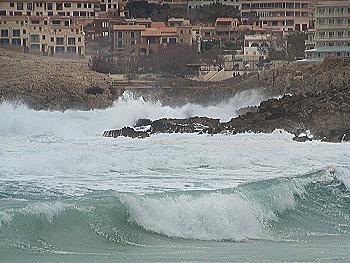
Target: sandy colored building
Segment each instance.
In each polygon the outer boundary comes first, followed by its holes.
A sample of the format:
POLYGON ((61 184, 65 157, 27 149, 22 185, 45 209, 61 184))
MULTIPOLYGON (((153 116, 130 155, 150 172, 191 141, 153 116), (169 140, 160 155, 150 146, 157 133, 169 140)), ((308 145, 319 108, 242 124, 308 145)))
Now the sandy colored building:
POLYGON ((118 0, 51 0, 47 1, 43 0, 0 0, 0 16, 69 16, 86 18, 87 17, 93 17, 98 16, 98 13, 103 12, 107 12, 113 10, 118 10, 118 0))
POLYGON ((337 0, 335 1, 320 1, 316 4, 315 19, 315 32, 313 41, 315 46, 315 49, 310 49, 305 51, 307 58, 322 59, 327 56, 348 57, 350 56, 350 1, 346 0, 337 0))
POLYGON ((246 23, 251 23, 251 22, 264 27, 268 27, 272 29, 281 30, 285 32, 292 31, 306 31, 312 23, 313 17, 313 9, 315 0, 242 0, 242 6, 241 10, 242 14, 242 20, 246 23))
POLYGON ((49 55, 77 55, 81 56, 85 54, 85 38, 83 30, 83 25, 77 21, 74 21, 72 18, 55 16, 51 17, 41 17, 33 16, 29 17, 19 16, 2 16, 0 19, 0 45, 16 47, 21 50, 33 53, 39 53, 49 55))

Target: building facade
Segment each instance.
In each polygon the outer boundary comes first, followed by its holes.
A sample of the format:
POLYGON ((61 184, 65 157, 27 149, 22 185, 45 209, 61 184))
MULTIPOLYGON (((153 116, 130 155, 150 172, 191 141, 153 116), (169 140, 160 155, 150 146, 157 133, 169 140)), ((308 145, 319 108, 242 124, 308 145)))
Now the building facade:
POLYGON ((312 23, 313 17, 314 0, 242 0, 242 6, 241 10, 242 14, 242 18, 245 23, 248 23, 254 19, 254 23, 258 23, 264 27, 268 27, 272 29, 281 30, 285 32, 296 31, 306 31, 312 23))
POLYGON ((47 55, 76 55, 83 56, 85 53, 85 36, 82 24, 68 17, 41 17, 33 16, 29 17, 19 16, 2 16, 0 19, 0 46, 8 46, 10 45, 18 48, 18 49, 32 53, 39 53, 47 55))
POLYGON ((315 29, 314 40, 313 38, 315 49, 310 49, 305 51, 307 58, 322 59, 327 56, 348 57, 350 56, 350 1, 344 0, 338 0, 336 1, 320 1, 316 4, 315 19, 315 29))
POLYGON ((69 16, 86 18, 87 17, 94 17, 98 15, 98 13, 118 10, 118 0, 69 0, 65 1, 59 0, 50 0, 46 1, 42 0, 0 0, 0 16, 69 16))

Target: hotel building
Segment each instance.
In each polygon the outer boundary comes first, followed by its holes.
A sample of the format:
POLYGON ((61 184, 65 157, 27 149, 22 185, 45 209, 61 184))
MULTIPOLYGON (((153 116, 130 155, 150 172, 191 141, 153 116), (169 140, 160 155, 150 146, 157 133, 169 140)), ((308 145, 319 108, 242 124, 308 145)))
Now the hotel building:
POLYGON ((85 35, 83 31, 83 25, 69 17, 39 17, 33 16, 29 17, 23 16, 2 16, 0 19, 0 46, 11 46, 19 50, 32 53, 39 53, 47 55, 62 55, 66 54, 73 55, 79 55, 81 56, 85 54, 85 35))
POLYGON ((316 48, 305 51, 307 58, 322 60, 325 56, 350 57, 350 0, 338 0, 336 1, 320 1, 316 4, 315 19, 315 33, 313 41, 316 48))
POLYGON ((0 16, 69 16, 86 18, 87 17, 93 17, 97 16, 101 12, 107 12, 113 10, 118 10, 118 0, 66 0, 68 1, 60 0, 51 0, 47 1, 43 0, 23 0, 19 1, 13 0, 0 0, 0 16))
POLYGON ((315 0, 242 0, 242 6, 241 10, 242 14, 242 19, 245 23, 249 23, 252 15, 256 15, 258 19, 260 26, 266 27, 287 32, 290 31, 305 31, 309 28, 312 23, 313 17, 313 9, 315 0))

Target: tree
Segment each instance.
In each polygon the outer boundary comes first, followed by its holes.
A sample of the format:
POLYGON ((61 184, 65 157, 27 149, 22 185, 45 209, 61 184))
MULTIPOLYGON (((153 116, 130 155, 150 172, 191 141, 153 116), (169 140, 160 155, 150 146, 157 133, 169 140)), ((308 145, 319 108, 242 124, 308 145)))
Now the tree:
POLYGON ((213 3, 215 4, 206 5, 199 8, 194 9, 190 9, 187 18, 190 19, 193 24, 199 24, 203 23, 205 24, 210 23, 214 23, 217 18, 222 17, 238 18, 240 17, 239 10, 235 7, 227 5, 224 5, 220 3, 213 3))
POLYGON ((302 57, 304 57, 305 45, 305 41, 307 38, 306 34, 302 32, 295 32, 291 34, 290 34, 287 39, 288 49, 288 59, 291 60, 295 60, 295 58, 302 57))
POLYGON ((171 45, 160 47, 157 53, 153 53, 148 56, 140 60, 140 66, 144 69, 151 72, 159 73, 167 75, 184 76, 188 74, 188 70, 187 65, 198 61, 198 56, 196 52, 193 47, 185 45, 175 44, 177 45, 171 45))

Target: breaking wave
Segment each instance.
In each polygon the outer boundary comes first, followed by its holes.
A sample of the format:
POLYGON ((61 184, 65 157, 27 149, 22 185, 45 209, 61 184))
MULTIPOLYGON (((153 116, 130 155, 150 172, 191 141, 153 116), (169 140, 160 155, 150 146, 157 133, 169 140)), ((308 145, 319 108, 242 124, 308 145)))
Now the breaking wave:
POLYGON ((199 191, 171 192, 141 195, 99 191, 81 197, 40 200, 32 200, 9 198, 3 192, 0 208, 0 237, 8 242, 7 246, 14 244, 21 249, 35 248, 45 252, 69 251, 71 247, 83 241, 85 247, 89 247, 89 243, 107 242, 124 246, 149 246, 175 242, 180 239, 199 240, 233 241, 238 242, 260 239, 279 240, 315 235, 350 234, 350 194, 346 178, 350 178, 346 168, 330 168, 298 176, 270 179, 242 185, 235 188, 212 191, 199 191))
POLYGON ((10 137, 25 136, 51 135, 66 138, 101 135, 105 129, 116 129, 121 127, 134 125, 139 118, 143 118, 156 119, 165 117, 186 118, 193 116, 204 116, 216 118, 226 121, 237 115, 236 111, 243 107, 259 105, 267 97, 261 92, 256 90, 242 91, 225 103, 223 102, 214 106, 204 106, 193 104, 189 104, 179 107, 174 107, 164 106, 159 103, 147 102, 140 98, 134 98, 130 92, 125 92, 122 97, 118 99, 111 108, 101 110, 83 111, 78 111, 68 110, 64 112, 46 111, 37 111, 29 109, 23 105, 15 105, 8 103, 4 103, 0 104, 0 136, 10 137))

